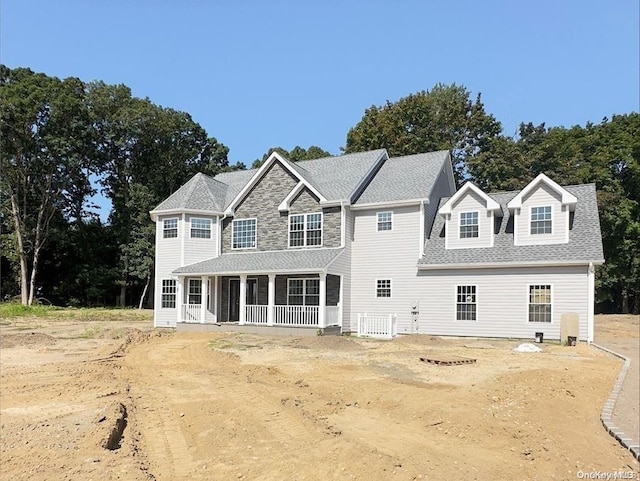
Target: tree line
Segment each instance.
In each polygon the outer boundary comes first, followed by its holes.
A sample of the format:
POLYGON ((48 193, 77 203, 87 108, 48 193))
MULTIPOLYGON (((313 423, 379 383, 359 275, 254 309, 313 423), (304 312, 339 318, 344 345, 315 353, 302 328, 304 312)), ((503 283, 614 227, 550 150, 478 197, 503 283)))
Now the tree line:
MULTIPOLYGON (((141 305, 151 302, 155 229, 147 213, 197 172, 213 175, 226 170, 245 169, 244 164, 228 165, 228 149, 187 114, 132 96, 129 87, 69 78, 62 80, 26 69, 0 66, 0 201, 1 290, 3 298, 19 297, 24 305, 44 299, 58 305, 141 305), (113 205, 106 223, 96 214, 91 198, 100 191, 113 205)), ((592 182, 596 185, 607 265, 597 270, 597 300, 599 311, 640 312, 640 116, 636 113, 616 115, 599 123, 568 128, 522 123, 516 136, 504 135, 501 123, 486 111, 479 93, 474 99, 464 86, 438 84, 431 89, 411 94, 399 100, 366 109, 361 120, 347 132, 344 153, 383 148, 392 156, 449 149, 459 185, 469 179, 487 191, 520 189, 542 171, 563 185, 592 182)), ((294 161, 322 158, 331 154, 316 145, 307 149, 297 146, 290 151, 275 146, 252 164, 257 167, 275 150, 294 161)))

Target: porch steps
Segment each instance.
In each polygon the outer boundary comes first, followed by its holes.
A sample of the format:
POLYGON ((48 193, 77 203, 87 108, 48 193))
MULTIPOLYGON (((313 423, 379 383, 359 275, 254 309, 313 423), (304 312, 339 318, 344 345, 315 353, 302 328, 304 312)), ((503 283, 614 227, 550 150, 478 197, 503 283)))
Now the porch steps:
POLYGON ((445 356, 433 355, 429 355, 429 357, 420 357, 420 361, 438 365, 447 365, 445 366, 454 365, 469 364, 476 363, 476 359, 452 355, 445 356))
POLYGON ((341 328, 338 326, 330 326, 325 328, 309 327, 268 326, 260 325, 241 325, 232 322, 226 323, 192 323, 178 322, 175 329, 179 332, 237 332, 268 335, 276 335, 300 337, 313 337, 321 335, 325 336, 328 335, 341 336, 341 328))

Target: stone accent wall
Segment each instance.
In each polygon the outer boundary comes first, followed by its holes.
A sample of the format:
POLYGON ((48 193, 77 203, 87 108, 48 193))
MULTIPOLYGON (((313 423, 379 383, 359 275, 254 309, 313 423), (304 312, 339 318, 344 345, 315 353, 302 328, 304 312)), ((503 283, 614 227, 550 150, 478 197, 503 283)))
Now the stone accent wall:
MULTIPOLYGON (((261 251, 272 250, 282 250, 288 248, 288 213, 281 214, 278 210, 278 206, 297 184, 297 180, 285 169, 278 162, 274 162, 261 179, 247 195, 235 211, 235 219, 257 218, 257 250, 261 251)), ((222 252, 233 252, 254 251, 254 249, 240 250, 231 249, 232 229, 232 219, 225 219, 223 226, 223 237, 222 252)))
MULTIPOLYGON (((284 250, 289 248, 288 242, 289 212, 279 213, 278 206, 297 184, 297 180, 277 161, 269 169, 236 209, 235 219, 257 218, 257 249, 234 250, 231 248, 232 234, 232 217, 224 220, 222 230, 222 253, 230 252, 284 250)), ((340 247, 341 237, 341 216, 340 207, 323 208, 319 205, 319 201, 308 189, 304 188, 293 201, 290 208, 290 213, 295 214, 323 212, 323 247, 335 248, 340 247)))

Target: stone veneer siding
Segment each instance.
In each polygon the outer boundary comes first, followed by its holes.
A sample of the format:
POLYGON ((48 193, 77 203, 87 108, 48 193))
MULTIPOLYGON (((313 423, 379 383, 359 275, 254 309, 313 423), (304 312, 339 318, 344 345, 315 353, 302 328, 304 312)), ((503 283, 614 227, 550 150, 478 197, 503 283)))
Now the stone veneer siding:
MULTIPOLYGON (((234 219, 242 219, 257 218, 257 247, 253 249, 241 249, 235 250, 231 248, 232 234, 232 218, 225 219, 223 223, 222 246, 222 253, 279 250, 289 249, 288 240, 289 212, 279 213, 278 206, 298 183, 296 179, 278 162, 274 162, 261 179, 245 197, 235 211, 234 219)), ((340 207, 321 208, 318 199, 305 187, 291 204, 291 213, 306 213, 323 212, 323 247, 339 247, 341 239, 340 231, 341 225, 340 207)))

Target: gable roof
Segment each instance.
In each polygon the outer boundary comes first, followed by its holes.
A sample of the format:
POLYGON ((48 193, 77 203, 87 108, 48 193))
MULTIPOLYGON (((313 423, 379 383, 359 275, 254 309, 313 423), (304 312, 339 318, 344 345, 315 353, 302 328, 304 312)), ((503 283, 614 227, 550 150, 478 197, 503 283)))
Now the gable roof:
POLYGON ((561 196, 561 203, 564 205, 569 205, 571 209, 575 206, 577 201, 576 197, 563 188, 558 184, 543 173, 541 173, 532 181, 517 195, 508 203, 508 209, 517 209, 521 208, 523 200, 540 184, 544 184, 546 185, 561 196))
POLYGON ((258 274, 271 273, 276 271, 280 273, 304 273, 326 271, 335 259, 343 252, 343 248, 333 248, 331 249, 316 249, 246 252, 240 253, 230 253, 176 269, 173 274, 196 274, 201 275, 214 274, 218 275, 225 274, 258 274))
MULTIPOLYGON (((495 231, 493 247, 446 249, 444 233, 445 218, 439 215, 435 220, 429 237, 426 241, 423 258, 418 261, 418 268, 423 269, 479 267, 501 265, 547 265, 603 263, 604 259, 598 213, 595 184, 564 186, 565 191, 577 199, 573 216, 573 224, 569 237, 569 242, 565 244, 535 245, 514 245, 513 232, 513 216, 506 206, 523 191, 517 191, 496 193, 488 195, 501 206, 505 215, 496 221, 498 225, 495 231)), ((439 205, 444 206, 449 199, 443 198, 439 205)))
POLYGON ((368 185, 356 201, 355 205, 373 204, 407 200, 428 199, 434 184, 443 167, 450 168, 450 156, 448 151, 437 151, 435 152, 425 153, 391 158, 385 161, 368 185))
POLYGON ((471 191, 481 198, 485 203, 485 207, 490 211, 500 211, 501 208, 498 202, 497 202, 481 190, 471 182, 468 182, 461 188, 439 208, 438 213, 442 215, 446 215, 451 214, 452 209, 455 204, 471 191))

